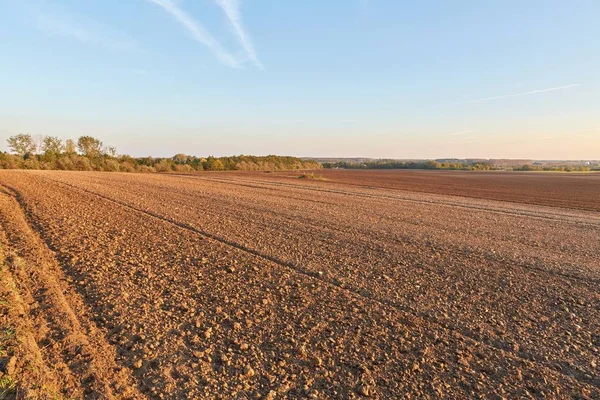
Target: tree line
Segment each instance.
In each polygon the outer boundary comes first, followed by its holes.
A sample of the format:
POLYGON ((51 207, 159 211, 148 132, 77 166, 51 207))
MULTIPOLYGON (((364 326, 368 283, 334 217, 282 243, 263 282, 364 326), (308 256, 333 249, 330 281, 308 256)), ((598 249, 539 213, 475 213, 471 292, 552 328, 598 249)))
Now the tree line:
POLYGON ((452 162, 441 162, 430 160, 404 161, 400 160, 392 160, 383 159, 379 160, 374 160, 363 162, 343 161, 322 163, 324 168, 362 169, 439 169, 462 170, 489 170, 494 169, 493 165, 486 163, 474 163, 452 162))
POLYGON ((490 162, 477 162, 473 163, 467 162, 442 162, 431 160, 405 161, 397 160, 387 160, 383 159, 363 162, 348 161, 326 162, 322 164, 324 168, 359 169, 420 169, 443 170, 465 170, 476 171, 499 170, 524 171, 552 171, 575 172, 582 172, 596 170, 600 170, 600 165, 596 166, 578 165, 537 165, 505 166, 495 165, 490 162))
POLYGON ((50 136, 34 137, 28 134, 21 134, 10 137, 7 141, 10 152, 0 152, 0 169, 32 169, 55 170, 96 171, 121 172, 175 172, 242 170, 270 171, 279 170, 310 169, 318 169, 322 168, 321 164, 315 161, 306 161, 295 157, 270 155, 266 156, 254 156, 244 155, 224 157, 199 157, 181 154, 166 158, 140 157, 135 158, 128 155, 118 155, 115 147, 105 145, 98 139, 87 135, 79 137, 76 141, 71 139, 64 141, 58 137, 50 136))

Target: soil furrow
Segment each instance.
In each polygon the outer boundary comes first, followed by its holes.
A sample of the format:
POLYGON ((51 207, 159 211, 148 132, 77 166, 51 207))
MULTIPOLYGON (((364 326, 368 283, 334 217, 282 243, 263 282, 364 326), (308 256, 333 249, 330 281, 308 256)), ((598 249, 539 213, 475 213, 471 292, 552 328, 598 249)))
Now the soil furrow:
MULTIPOLYGON (((535 355, 535 352, 532 353, 531 349, 527 349, 527 348, 522 346, 520 352, 525 356, 530 358, 539 359, 543 360, 544 359, 548 360, 548 356, 550 356, 550 360, 554 357, 556 357, 556 355, 549 354, 543 357, 535 355)), ((565 360, 560 362, 556 368, 560 369, 571 370, 572 368, 567 360, 565 360)), ((543 321, 550 316, 550 319, 554 319, 551 313, 547 317, 545 316, 541 319, 542 323, 536 322, 539 326, 537 329, 548 329, 544 326, 547 324, 543 321)), ((585 371, 588 368, 584 368, 584 371, 579 373, 581 375, 586 379, 590 380, 593 375, 591 375, 585 371)), ((318 273, 318 269, 313 268, 308 270, 309 273, 314 274, 318 273)), ((496 340, 497 342, 506 344, 505 340, 500 340, 501 336, 497 336, 496 340)), ((591 362, 587 360, 582 360, 584 364, 578 364, 586 366, 589 362, 591 362)), ((534 343, 540 340, 534 333, 535 338, 534 343)), ((328 276, 335 276, 336 272, 334 270, 333 275, 328 273, 328 276)), ((465 278, 463 277, 457 276, 458 281, 465 278)), ((291 260, 285 259, 278 258, 281 260, 288 262, 291 260)), ((475 333, 471 329, 471 332, 479 337, 481 335, 475 333)), ((452 320, 448 319, 446 324, 451 323, 452 320)), ((504 336, 510 332, 510 327, 509 330, 504 333, 504 336)), ((435 314, 439 317, 439 313, 436 309, 435 314)), ((402 305, 403 307, 407 307, 405 301, 402 305)), ((298 265, 297 262, 292 261, 292 263, 298 265)), ((260 251, 263 253, 266 251, 264 249, 260 251)), ((374 277, 369 277, 369 279, 374 279, 374 277)), ((594 319, 591 319, 587 321, 594 321, 594 319)), ((549 345, 549 349, 553 347, 549 345)), ((520 335, 524 334, 521 331, 520 335)), ((590 316, 590 318, 596 318, 591 316, 590 316)), ((549 362, 556 363, 556 361, 549 362)), ((424 311, 418 311, 422 313, 424 311)), ((516 341, 520 341, 517 338, 516 341)), ((455 328, 458 329, 463 329, 461 328, 455 328)), ((304 266, 306 265, 302 264, 304 268, 304 266)), ((447 251, 441 250, 445 252, 447 251)), ((352 285, 352 283, 349 284, 352 285)), ((160 214, 163 215, 165 214, 160 214)), ((235 242, 238 243, 240 242, 235 242)), ((365 289, 360 289, 363 290, 365 289)), ((392 296, 393 298, 393 293, 392 296)))
MULTIPOLYGON (((524 210, 515 211, 503 210, 473 205, 468 205, 440 200, 430 200, 430 201, 410 199, 405 197, 365 193, 360 193, 344 190, 316 188, 303 185, 297 185, 260 181, 256 182, 265 185, 287 187, 308 191, 342 194, 342 195, 378 199, 386 199, 403 202, 408 202, 420 204, 436 204, 450 207, 463 208, 470 211, 479 211, 487 213, 492 213, 537 219, 553 221, 559 221, 563 223, 582 225, 587 225, 595 227, 600 226, 600 222, 584 221, 575 221, 568 219, 563 219, 562 216, 552 215, 541 212, 532 213, 524 210)), ((193 176, 193 178, 245 187, 267 189, 263 186, 260 186, 244 183, 231 179, 219 179, 193 176)), ((278 189, 268 189, 272 191, 278 189)))
POLYGON ((70 397, 78 397, 112 399, 116 397, 134 399, 140 396, 127 387, 130 379, 125 371, 115 374, 116 366, 111 355, 113 351, 105 341, 102 335, 90 321, 80 299, 65 286, 57 259, 38 234, 35 226, 30 225, 30 219, 18 191, 7 185, 2 188, 11 195, 11 204, 3 203, 2 223, 15 254, 14 263, 21 266, 20 284, 36 304, 34 313, 39 325, 38 338, 43 355, 47 356, 46 363, 54 366, 63 380, 61 385, 70 397))
MULTIPOLYGON (((410 242, 415 245, 420 244, 426 245, 443 246, 444 252, 461 251, 465 250, 477 254, 481 254, 487 259, 493 259, 503 263, 503 267, 510 268, 516 266, 542 273, 555 274, 565 278, 577 280, 583 283, 591 283, 598 282, 598 278, 591 276, 582 276, 566 272, 562 270, 577 270, 579 265, 571 262, 564 262, 560 270, 544 268, 542 259, 534 259, 529 262, 515 259, 509 254, 501 255, 494 252, 485 251, 480 248, 470 246, 463 242, 447 242, 437 241, 432 237, 428 237, 426 242, 415 242, 414 237, 406 234, 399 234, 394 231, 395 239, 388 235, 392 243, 410 242), (451 247, 447 248, 448 243, 451 247)), ((228 201, 222 198, 219 201, 218 210, 221 211, 229 206, 232 213, 239 202, 244 201, 245 214, 235 216, 238 218, 245 218, 247 222, 257 221, 247 217, 250 211, 260 214, 268 213, 274 219, 285 219, 290 223, 284 226, 302 225, 326 231, 327 226, 319 226, 317 217, 295 214, 288 216, 280 210, 274 212, 272 209, 255 207, 248 203, 248 199, 234 199, 228 201)), ((210 195, 206 194, 187 193, 185 198, 172 197, 172 203, 184 206, 200 196, 208 201, 210 195)), ((355 221, 355 226, 345 225, 341 226, 335 220, 337 230, 342 232, 346 230, 350 231, 361 223, 361 221, 355 221)), ((392 217, 382 215, 377 218, 387 220, 390 224, 401 222, 396 216, 392 217)), ((530 251, 536 250, 540 245, 530 244, 530 251)), ((205 207, 202 212, 207 213, 213 212, 205 207)), ((453 228, 453 234, 462 227, 453 228)), ((182 192, 177 192, 178 196, 184 195, 182 192)), ((263 227, 270 222, 263 222, 263 227)), ((382 240, 376 237, 371 240, 382 240)), ((123 187, 128 190, 130 185, 123 187)), ((436 225, 430 227, 436 230, 436 225)), ((110 190, 116 190, 115 186, 110 190)))
POLYGON ((456 333, 464 337, 499 351, 505 352, 524 361, 533 362, 548 370, 577 380, 582 383, 596 388, 600 387, 600 378, 590 378, 588 374, 582 373, 576 369, 569 369, 565 372, 565 366, 558 368, 553 365, 542 362, 541 358, 532 354, 528 357, 512 350, 511 345, 505 342, 487 339, 475 334, 471 331, 459 328, 442 322, 430 314, 419 312, 414 309, 383 299, 372 296, 368 291, 362 291, 322 278, 300 265, 286 261, 262 252, 180 221, 175 220, 154 212, 136 207, 130 204, 69 183, 54 181, 74 189, 80 190, 152 217, 172 224, 195 233, 243 251, 286 268, 307 277, 349 292, 364 299, 408 313, 416 317, 421 318, 430 323, 456 333))
MULTIPOLYGON (((20 212, 57 267, 47 271, 60 281, 70 308, 85 311, 86 318, 76 315, 82 330, 93 324, 111 349, 115 369, 132 377, 122 385, 107 383, 115 398, 127 387, 143 398, 513 398, 599 398, 600 294, 596 287, 599 227, 565 221, 596 221, 596 214, 543 207, 445 197, 443 192, 430 197, 404 190, 400 195, 415 202, 395 201, 376 181, 371 190, 338 182, 298 182, 293 174, 215 173, 192 179, 182 176, 52 172, 0 171, 0 182, 16 191, 22 210, 3 219, 14 225, 20 212), (315 187, 384 197, 349 196, 343 193, 309 190, 315 187), (524 212, 557 217, 552 219, 522 217, 516 213, 524 212), (507 215, 484 211, 500 209, 510 211, 507 215), (561 272, 581 279, 562 278, 561 272), (247 184, 237 186, 219 180, 247 184), (443 205, 457 202, 464 207, 443 205)), ((594 189, 577 187, 589 178, 559 183, 576 193, 592 193, 594 189)), ((496 192, 511 197, 506 177, 494 178, 503 184, 496 192)), ((565 204, 569 194, 553 193, 565 204)), ((76 388, 80 372, 70 372, 76 388)), ((67 344, 59 342, 56 352, 60 355, 67 344)), ((115 382, 99 376, 97 382, 115 382)), ((20 274, 16 282, 30 279, 20 274)))

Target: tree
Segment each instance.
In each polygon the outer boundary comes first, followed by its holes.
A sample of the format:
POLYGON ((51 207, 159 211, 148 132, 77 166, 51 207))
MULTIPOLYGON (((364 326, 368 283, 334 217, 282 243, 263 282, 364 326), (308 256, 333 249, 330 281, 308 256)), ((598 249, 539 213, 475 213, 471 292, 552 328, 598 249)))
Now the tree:
POLYGON ((42 149, 46 155, 52 154, 57 156, 62 152, 64 147, 61 139, 57 137, 47 136, 43 139, 42 149))
POLYGON ((78 140, 77 147, 82 154, 87 157, 92 157, 99 156, 102 152, 102 142, 99 140, 90 136, 81 136, 78 140))
POLYGON ((222 161, 212 156, 209 156, 206 161, 206 165, 205 168, 206 170, 215 171, 220 171, 225 169, 224 165, 222 161))
POLYGON ((27 134, 19 134, 9 138, 7 141, 9 146, 12 150, 12 151, 18 155, 23 156, 27 154, 35 153, 36 149, 36 146, 31 135, 27 134))
POLYGON ((175 164, 185 164, 188 162, 189 156, 180 153, 178 154, 177 154, 172 158, 175 164))
POLYGON ((75 142, 71 139, 67 139, 65 143, 65 153, 70 154, 68 155, 75 154, 76 152, 76 147, 75 142))
POLYGON ((173 170, 172 165, 170 160, 166 159, 161 159, 159 163, 154 164, 154 167, 157 172, 169 172, 173 170))
POLYGON ((111 146, 108 146, 104 148, 104 154, 114 158, 117 156, 117 151, 115 147, 111 146))

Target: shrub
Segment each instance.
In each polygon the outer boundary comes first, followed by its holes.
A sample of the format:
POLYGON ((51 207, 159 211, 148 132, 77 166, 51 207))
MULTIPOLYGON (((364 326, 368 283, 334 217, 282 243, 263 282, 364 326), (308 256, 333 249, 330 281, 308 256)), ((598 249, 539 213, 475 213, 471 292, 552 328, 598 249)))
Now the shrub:
POLYGON ((0 153, 0 168, 3 169, 13 169, 20 168, 20 165, 22 161, 22 158, 18 156, 14 156, 6 153, 0 153))
POLYGON ((156 172, 169 172, 173 171, 171 162, 170 162, 166 160, 161 160, 161 161, 155 164, 154 167, 156 172))
POLYGON ((31 157, 26 159, 25 159, 22 164, 22 168, 27 169, 40 169, 40 165, 37 159, 33 157, 31 157))
POLYGON ((120 163, 120 171, 125 172, 135 172, 136 170, 134 164, 128 161, 124 161, 120 163))
POLYGON ((145 173, 149 173, 156 172, 156 169, 153 167, 148 166, 144 165, 139 165, 137 168, 138 172, 145 173))
POLYGON ((55 163, 43 161, 41 162, 40 163, 40 169, 45 170, 55 170, 56 168, 56 167, 55 163))
POLYGON ((175 167, 175 171, 180 172, 187 172, 194 171, 193 167, 189 165, 185 164, 185 165, 180 164, 176 164, 175 167))
POLYGON ((64 157, 59 158, 56 163, 57 168, 61 170, 74 170, 75 166, 71 157, 67 156, 62 156, 64 157))
POLYGON ((74 168, 75 170, 84 171, 89 171, 93 170, 91 162, 89 158, 80 156, 74 156, 73 159, 74 168))
POLYGON ((119 172, 120 170, 120 166, 118 161, 117 160, 109 159, 108 161, 107 159, 104 165, 104 171, 109 172, 119 172))

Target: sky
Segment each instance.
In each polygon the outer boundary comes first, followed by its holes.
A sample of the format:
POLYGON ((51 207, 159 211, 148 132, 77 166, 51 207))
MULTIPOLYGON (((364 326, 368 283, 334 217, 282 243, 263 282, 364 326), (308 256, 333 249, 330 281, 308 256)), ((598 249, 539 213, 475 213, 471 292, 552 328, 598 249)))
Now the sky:
POLYGON ((138 156, 170 156, 177 153, 200 155, 269 154, 322 157, 445 158, 600 159, 600 2, 596 0, 469 0, 437 1, 361 0, 0 0, 0 149, 9 136, 20 133, 76 138, 84 134, 95 136, 122 153, 138 156))

